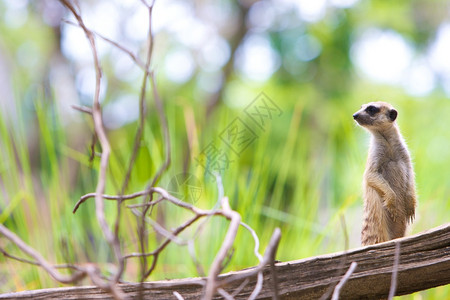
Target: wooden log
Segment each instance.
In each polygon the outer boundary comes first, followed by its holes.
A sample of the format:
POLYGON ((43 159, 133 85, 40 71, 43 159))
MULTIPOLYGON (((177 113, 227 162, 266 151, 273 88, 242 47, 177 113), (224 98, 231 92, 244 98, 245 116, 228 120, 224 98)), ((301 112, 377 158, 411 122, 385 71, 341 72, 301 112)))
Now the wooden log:
MULTIPOLYGON (((398 267, 397 290, 396 295, 402 295, 443 285, 450 284, 450 223, 419 234, 383 243, 359 248, 344 252, 318 256, 294 261, 277 263, 275 267, 278 279, 278 289, 281 299, 319 299, 331 287, 337 284, 353 261, 358 264, 354 272, 341 290, 341 299, 373 299, 386 298, 389 292, 394 261, 396 243, 400 243, 400 258, 398 267)), ((203 291, 204 278, 189 278, 166 281, 148 282, 141 284, 120 284, 123 290, 130 299, 138 299, 141 293, 146 299, 176 299, 172 292, 176 291, 186 299, 200 299, 203 291)), ((0 299, 91 299, 110 298, 107 294, 97 287, 66 287, 27 291, 0 295, 0 299)), ((264 285, 257 299, 271 299, 273 291, 273 285, 269 265, 264 270, 264 285)), ((246 286, 236 295, 237 299, 248 298, 256 284, 256 276, 251 276, 246 286)), ((231 272, 220 276, 220 280, 229 280, 251 273, 255 269, 251 268, 235 272, 231 272)), ((244 280, 240 279, 229 283, 223 287, 229 294, 233 293, 244 280)), ((289 248, 289 242, 285 241, 284 246, 289 248)))

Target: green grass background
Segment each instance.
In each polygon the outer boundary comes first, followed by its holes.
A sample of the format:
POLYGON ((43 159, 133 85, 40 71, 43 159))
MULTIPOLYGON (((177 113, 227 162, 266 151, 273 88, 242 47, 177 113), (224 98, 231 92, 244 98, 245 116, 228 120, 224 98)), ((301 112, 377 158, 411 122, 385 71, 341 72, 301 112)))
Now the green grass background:
MULTIPOLYGON (((222 105, 207 122, 201 109, 192 109, 192 99, 163 94, 172 140, 172 165, 159 184, 165 188, 173 176, 186 171, 195 174, 201 184, 202 193, 195 205, 205 209, 212 208, 217 200, 216 183, 195 160, 208 143, 214 141, 233 160, 222 174, 225 195, 229 197, 232 208, 239 212, 245 222, 255 229, 261 240, 260 253, 264 249, 275 227, 281 227, 282 238, 277 257, 281 262, 343 250, 345 239, 340 224, 340 215, 345 217, 351 248, 358 247, 362 208, 361 181, 367 151, 369 134, 354 124, 351 115, 362 103, 377 97, 392 103, 399 111, 398 123, 413 155, 419 201, 416 218, 410 233, 416 233, 448 222, 448 176, 449 148, 445 146, 450 138, 446 116, 450 113, 446 99, 437 97, 419 100, 406 97, 394 89, 384 88, 383 93, 371 92, 371 86, 357 88, 344 99, 338 98, 324 101, 315 90, 287 89, 273 81, 262 88, 242 85, 243 94, 257 96, 262 89, 282 110, 281 116, 274 116, 263 131, 252 126, 259 137, 239 156, 232 153, 219 139, 221 132, 237 116, 251 124, 242 109, 254 99, 244 98, 238 93, 232 97, 242 98, 243 107, 233 109, 222 105), (190 142, 195 146, 188 153, 187 110, 194 114, 196 139, 190 142)), ((95 217, 94 201, 88 201, 73 215, 72 208, 81 195, 94 191, 97 178, 98 157, 90 167, 88 149, 91 132, 89 117, 79 124, 78 139, 71 139, 72 129, 62 124, 56 107, 37 92, 29 109, 19 108, 16 125, 8 128, 3 118, 0 123, 2 147, 0 168, 2 207, 0 221, 53 262, 99 262, 106 272, 114 270, 112 253, 103 239, 95 217), (32 140, 39 147, 30 152, 32 140)), ((149 102, 150 108, 144 138, 132 176, 128 192, 141 191, 164 159, 161 135, 153 105, 149 102)), ((58 285, 38 268, 1 257, 1 292, 49 287, 58 285)), ((113 148, 108 175, 107 194, 117 193, 128 163, 136 123, 108 133, 113 148)), ((171 245, 164 252, 150 280, 196 276, 196 271, 186 247, 171 245)), ((195 244, 200 262, 207 270, 221 244, 229 222, 215 216, 210 219, 195 244)), ((253 243, 249 233, 240 228, 232 258, 225 271, 236 270, 257 264, 256 258, 252 255, 253 243)), ((190 214, 170 204, 161 204, 151 215, 168 228, 174 228, 190 214)), ((136 226, 134 216, 128 211, 122 216, 121 235, 125 252, 136 252, 136 226)), ((409 299, 444 299, 450 295, 447 286, 405 297, 409 299)), ((126 280, 136 280, 138 273, 137 261, 130 260, 127 266, 126 280)), ((105 207, 107 217, 110 222, 115 218, 115 203, 108 201, 105 207)), ((12 253, 24 257, 13 245, 1 238, 1 246, 12 253)), ((195 227, 180 235, 186 239, 192 237, 195 227)), ((150 234, 150 245, 156 247, 158 238, 150 234)))

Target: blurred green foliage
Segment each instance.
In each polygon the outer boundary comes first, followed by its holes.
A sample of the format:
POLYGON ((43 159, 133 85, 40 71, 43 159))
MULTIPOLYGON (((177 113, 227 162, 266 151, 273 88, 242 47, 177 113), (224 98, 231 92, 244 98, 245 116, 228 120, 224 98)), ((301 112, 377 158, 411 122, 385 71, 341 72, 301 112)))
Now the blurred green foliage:
MULTIPOLYGON (((255 229, 261 240, 260 253, 264 249, 275 227, 282 228, 282 238, 277 259, 287 261, 345 249, 344 233, 340 225, 340 215, 345 217, 351 248, 358 247, 362 211, 361 184, 368 144, 368 134, 354 124, 351 116, 363 103, 380 99, 392 103, 399 111, 398 123, 413 155, 419 199, 418 213, 411 234, 448 222, 450 162, 449 101, 440 82, 426 95, 412 96, 404 86, 373 81, 359 70, 352 58, 352 47, 363 31, 371 27, 395 31, 410 42, 416 55, 426 53, 445 17, 442 11, 445 1, 359 1, 346 8, 328 5, 324 16, 312 22, 305 21, 293 11, 280 9, 267 27, 251 21, 253 1, 208 1, 203 5, 228 22, 235 21, 235 31, 221 33, 228 44, 231 61, 212 71, 197 64, 199 48, 190 48, 175 38, 174 32, 163 28, 155 34, 154 67, 157 73, 157 83, 169 122, 172 147, 172 165, 158 184, 170 189, 170 181, 179 174, 188 173, 195 175, 201 194, 190 199, 206 210, 216 205, 218 195, 215 180, 201 164, 201 155, 212 143, 230 160, 221 171, 225 194, 229 197, 231 206, 241 214, 243 221, 255 229), (275 55, 276 67, 266 80, 253 79, 240 68, 238 56, 248 36, 256 33, 265 37, 275 55), (163 66, 171 50, 187 47, 196 66, 184 82, 175 82, 163 66), (237 116, 258 136, 238 155, 220 139, 237 116), (244 112, 262 92, 282 110, 260 127, 244 112)), ((65 11, 51 1, 23 2, 22 11, 27 16, 19 23, 14 15, 12 1, 0 1, 0 78, 7 78, 1 83, 0 146, 0 221, 53 262, 98 262, 107 270, 112 269, 113 255, 103 238, 95 217, 94 201, 88 201, 73 215, 72 208, 80 196, 95 191, 99 159, 89 162, 92 122, 89 116, 70 110, 70 104, 90 105, 89 86, 83 76, 93 68, 89 60, 81 61, 68 55, 63 48, 66 24, 59 25, 65 11)), ((117 69, 120 53, 112 48, 101 55, 105 79, 103 106, 113 112, 108 133, 112 148, 106 193, 118 194, 129 162, 137 125, 136 116, 117 123, 118 115, 113 105, 120 102, 119 111, 135 110, 142 76, 129 61, 122 75, 117 69)), ((149 90, 145 132, 127 191, 131 193, 143 189, 164 160, 164 148, 159 119, 149 90)), ((40 269, 0 257, 0 292, 32 289, 55 286, 54 282, 40 269)), ((150 280, 196 276, 197 272, 185 246, 169 245, 150 280)), ((207 270, 222 242, 229 222, 211 217, 196 242, 195 249, 201 263, 207 270)), ((225 271, 235 270, 255 265, 257 261, 253 254, 253 243, 248 232, 240 229, 232 259, 225 271)), ((166 228, 174 228, 190 214, 172 205, 160 204, 151 215, 166 228)), ((122 217, 123 250, 127 253, 137 251, 136 220, 128 210, 122 217)), ((450 297, 450 288, 442 287, 403 297, 407 299, 444 299, 450 297)), ((139 270, 138 261, 129 260, 125 280, 136 280, 139 270)), ((200 3, 193 14, 219 31, 224 29, 203 15, 200 3)), ((115 219, 116 203, 107 201, 105 209, 109 223, 115 219)), ((20 252, 5 240, 0 238, 0 246, 20 257, 20 252)), ((121 37, 141 54, 145 45, 121 37)), ((155 248, 161 238, 151 233, 149 243, 155 248)), ((195 233, 196 226, 180 236, 187 239, 195 233)), ((265 5, 283 6, 277 2, 259 1, 265 5)), ((123 13, 142 9, 138 4, 123 13)), ((85 2, 86 9, 97 4, 85 2)), ((163 13, 156 8, 154 14, 163 13)))

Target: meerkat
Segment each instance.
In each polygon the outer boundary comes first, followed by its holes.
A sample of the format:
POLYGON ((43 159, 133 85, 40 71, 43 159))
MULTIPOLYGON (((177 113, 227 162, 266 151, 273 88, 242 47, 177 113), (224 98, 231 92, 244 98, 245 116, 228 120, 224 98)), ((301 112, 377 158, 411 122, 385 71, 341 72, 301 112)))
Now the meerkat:
POLYGON ((396 122, 398 113, 390 104, 383 102, 372 102, 361 106, 360 110, 353 114, 354 121, 371 133, 371 139, 363 182, 364 198, 364 211, 361 235, 361 242, 363 246, 379 243, 404 236, 408 224, 412 222, 415 216, 416 200, 414 173, 409 152, 396 122))

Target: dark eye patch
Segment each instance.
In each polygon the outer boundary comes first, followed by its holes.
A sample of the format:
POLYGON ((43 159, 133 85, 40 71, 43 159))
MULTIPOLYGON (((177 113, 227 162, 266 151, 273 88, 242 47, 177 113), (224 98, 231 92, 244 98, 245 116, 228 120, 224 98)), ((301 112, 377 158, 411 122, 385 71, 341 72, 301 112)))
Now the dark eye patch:
POLYGON ((380 112, 380 108, 376 107, 372 105, 368 106, 365 110, 370 116, 372 116, 379 112, 380 112))

